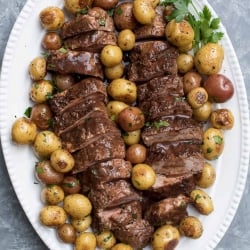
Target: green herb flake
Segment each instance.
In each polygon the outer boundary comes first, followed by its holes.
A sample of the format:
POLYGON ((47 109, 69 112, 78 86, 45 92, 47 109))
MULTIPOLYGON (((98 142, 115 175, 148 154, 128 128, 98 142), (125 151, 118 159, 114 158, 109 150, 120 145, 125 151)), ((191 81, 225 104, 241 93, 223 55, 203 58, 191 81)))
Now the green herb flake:
POLYGON ((63 186, 70 188, 73 188, 77 185, 73 182, 66 182, 68 183, 63 183, 63 186))
POLYGON ((199 199, 203 197, 199 194, 197 194, 194 199, 195 202, 199 199))
POLYGON ((105 243, 109 241, 112 237, 112 234, 110 234, 102 240, 104 241, 102 242, 106 242, 105 243))
POLYGON ((208 153, 212 153, 213 149, 212 151, 212 148, 208 147, 210 148, 207 148, 206 152, 208 153))
POLYGON ((154 127, 158 129, 162 127, 166 127, 170 125, 169 124, 167 121, 154 121, 153 124, 154 127))
POLYGON ((32 107, 29 107, 25 110, 24 115, 29 118, 30 118, 32 109, 32 107))
POLYGON ((46 95, 46 99, 48 100, 53 99, 53 96, 51 92, 48 92, 46 95))
POLYGON ((123 14, 123 10, 121 8, 117 8, 115 12, 117 15, 122 15, 123 14))
POLYGON ((44 169, 41 167, 36 167, 35 171, 36 169, 36 173, 40 174, 44 173, 44 169))
POLYGON ((50 52, 42 52, 41 55, 46 59, 50 56, 50 52))
POLYGON ((213 136, 213 139, 216 144, 221 145, 223 142, 223 138, 220 136, 213 136))
POLYGON ((87 7, 79 11, 78 14, 85 15, 88 13, 89 8, 87 5, 87 7))
POLYGON ((104 18, 100 18, 98 21, 100 26, 105 26, 106 24, 106 19, 104 18))
POLYGON ((58 50, 58 51, 64 54, 68 52, 69 51, 65 48, 63 47, 58 50))
POLYGON ((108 15, 111 17, 114 15, 114 10, 115 12, 114 8, 107 10, 108 15))

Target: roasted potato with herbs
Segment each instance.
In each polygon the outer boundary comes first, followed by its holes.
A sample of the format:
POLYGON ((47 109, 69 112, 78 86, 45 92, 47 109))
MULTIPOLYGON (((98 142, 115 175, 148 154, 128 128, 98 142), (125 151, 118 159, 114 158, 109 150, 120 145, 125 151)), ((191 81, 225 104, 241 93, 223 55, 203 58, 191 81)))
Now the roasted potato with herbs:
POLYGON ((183 79, 183 85, 184 93, 186 94, 190 92, 192 88, 200 87, 201 85, 202 79, 201 75, 196 72, 193 72, 191 71, 184 74, 183 79))
POLYGON ((194 63, 197 70, 200 74, 205 75, 210 75, 218 73, 221 69, 224 57, 224 51, 222 46, 216 43, 207 43, 207 44, 200 48, 194 57, 194 63))
POLYGON ((40 212, 39 217, 42 224, 49 227, 57 227, 62 225, 66 223, 67 217, 67 215, 65 211, 62 207, 54 205, 47 205, 49 206, 45 206, 40 212))
POLYGON ((104 73, 107 79, 112 80, 117 79, 122 77, 124 73, 124 66, 122 62, 112 67, 105 67, 104 69, 104 73))
POLYGON ((127 104, 131 104, 136 101, 137 97, 137 88, 135 83, 123 78, 113 80, 108 86, 107 89, 108 94, 115 100, 117 101, 121 101, 127 104))
POLYGON ((194 65, 193 56, 189 54, 181 53, 177 58, 176 60, 177 64, 177 66, 179 73, 183 74, 188 72, 192 69, 194 65))
POLYGON ((187 100, 188 102, 191 106, 194 109, 198 108, 205 104, 208 100, 208 95, 206 91, 203 87, 199 87, 191 89, 187 95, 187 100))
POLYGON ((58 33, 56 32, 47 32, 44 36, 42 42, 42 47, 47 50, 57 50, 61 48, 63 44, 62 39, 58 33))
POLYGON ((178 47, 182 47, 187 46, 194 41, 194 31, 191 25, 185 20, 184 20, 180 22, 176 22, 175 20, 171 20, 167 25, 165 29, 165 34, 168 41, 172 44, 178 47))
POLYGON ((133 249, 130 245, 122 243, 119 243, 115 245, 110 249, 113 250, 133 250, 133 249))
POLYGON ((69 88, 70 87, 75 83, 75 81, 74 77, 70 74, 56 74, 53 78, 54 81, 57 88, 62 91, 69 88))
POLYGON ((207 160, 214 160, 218 158, 222 153, 224 148, 224 139, 223 135, 219 129, 213 128, 209 128, 205 130, 203 134, 203 142, 201 147, 204 155, 207 160))
POLYGON ((153 249, 157 250, 174 249, 178 243, 180 238, 180 234, 177 228, 172 225, 165 225, 156 229, 156 230, 153 235, 152 240, 152 245, 153 249))
POLYGON ((195 109, 193 109, 193 117, 198 121, 204 122, 209 120, 210 114, 211 116, 212 109, 213 107, 211 102, 208 101, 206 102, 201 106, 195 109))
POLYGON ((81 187, 79 179, 78 180, 76 176, 72 176, 68 175, 70 176, 65 176, 61 184, 62 188, 63 189, 65 193, 70 194, 78 193, 81 189, 81 187))
POLYGON ((135 35, 132 30, 128 29, 124 29, 118 34, 118 38, 117 43, 118 41, 118 46, 124 51, 128 51, 132 50, 135 44, 135 39, 136 41, 135 35))
POLYGON ((126 151, 126 157, 125 155, 126 160, 131 162, 133 164, 143 163, 146 159, 147 150, 145 146, 141 144, 134 144, 130 146, 129 146, 126 151))
POLYGON ((111 249, 116 243, 116 239, 114 235, 111 231, 106 230, 106 231, 101 232, 96 235, 97 246, 101 249, 111 249))
POLYGON ((234 117, 232 112, 228 109, 225 109, 224 108, 215 110, 211 113, 211 118, 210 116, 211 123, 214 128, 221 129, 225 130, 232 129, 234 125, 234 117))
POLYGON ((42 189, 41 196, 42 201, 51 205, 56 205, 63 201, 64 197, 64 192, 62 188, 58 185, 48 185, 42 189))
POLYGON ((122 133, 122 137, 125 143, 125 144, 129 146, 134 144, 139 143, 141 134, 141 130, 139 130, 141 129, 130 132, 126 132, 122 133))
POLYGON ((213 203, 210 196, 204 191, 200 189, 194 189, 190 194, 190 196, 192 203, 194 206, 201 214, 206 215, 210 214, 214 209, 213 203))
POLYGON ((130 106, 129 105, 123 102, 119 101, 109 101, 107 105, 107 109, 108 115, 110 119, 117 122, 119 113, 126 108, 130 106))
POLYGON ((43 57, 40 56, 35 58, 30 62, 28 70, 29 70, 29 74, 32 80, 36 81, 43 80, 47 73, 46 66, 46 59, 43 57))
POLYGON ((207 161, 204 165, 204 166, 201 173, 195 176, 195 181, 196 185, 197 185, 202 188, 207 188, 211 186, 212 186, 215 181, 216 177, 216 172, 215 168, 209 163, 207 161))
POLYGON ((114 67, 114 66, 119 64, 122 62, 123 54, 121 48, 115 45, 106 45, 102 50, 100 54, 100 58, 103 65, 107 67, 114 67))
POLYGON ((37 127, 35 123, 31 120, 25 117, 21 117, 16 120, 15 121, 12 126, 11 131, 11 136, 13 141, 18 144, 32 144, 34 141, 36 137, 37 133, 37 127))
POLYGON ((64 6, 66 10, 70 12, 70 13, 75 15, 76 14, 80 12, 82 10, 86 8, 88 8, 92 6, 93 0, 64 0, 64 6))
POLYGON ((58 236, 63 242, 68 243, 74 243, 76 239, 76 232, 74 228, 71 224, 67 223, 66 223, 62 225, 57 228, 57 234, 58 236))
POLYGON ((188 216, 181 220, 181 221, 178 227, 179 231, 180 231, 181 235, 183 235, 190 238, 197 239, 197 238, 202 237, 201 236, 203 232, 203 227, 201 221, 196 217, 192 216, 188 216))
POLYGON ((136 19, 139 23, 144 25, 148 24, 152 24, 153 21, 156 15, 156 13, 153 6, 153 1, 149 0, 134 0, 133 3, 133 13, 136 19))
POLYGON ((93 7, 98 7, 102 8, 106 10, 110 9, 115 8, 118 3, 118 0, 94 0, 93 3, 93 7))
POLYGON ((76 219, 72 218, 71 221, 72 226, 73 226, 78 233, 80 233, 86 231, 91 225, 92 221, 92 217, 89 215, 81 219, 76 219))
POLYGON ((53 86, 51 82, 52 81, 46 80, 38 80, 40 81, 33 82, 31 86, 30 93, 30 97, 33 102, 38 103, 43 103, 50 99, 52 96, 54 87, 53 86))
POLYGON ((41 11, 39 17, 40 17, 40 21, 43 27, 47 30, 51 31, 60 29, 64 23, 65 19, 65 17, 64 12, 60 8, 53 6, 49 7, 47 7, 41 11))
POLYGON ((94 234, 89 232, 84 232, 80 234, 76 237, 74 250, 95 250, 96 248, 96 238, 94 234))

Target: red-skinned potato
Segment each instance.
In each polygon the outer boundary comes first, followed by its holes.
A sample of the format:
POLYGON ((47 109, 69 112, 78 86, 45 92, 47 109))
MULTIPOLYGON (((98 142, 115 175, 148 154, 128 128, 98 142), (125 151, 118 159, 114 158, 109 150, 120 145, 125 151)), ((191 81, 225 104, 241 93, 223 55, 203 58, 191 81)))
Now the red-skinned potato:
POLYGON ((109 9, 113 8, 117 5, 118 1, 119 0, 94 0, 93 3, 93 7, 99 7, 105 9, 109 9))
POLYGON ((217 103, 222 103, 227 101, 233 96, 234 92, 234 87, 230 79, 228 79, 225 75, 221 74, 213 74, 206 79, 203 86, 206 90, 208 94, 210 100, 217 103))

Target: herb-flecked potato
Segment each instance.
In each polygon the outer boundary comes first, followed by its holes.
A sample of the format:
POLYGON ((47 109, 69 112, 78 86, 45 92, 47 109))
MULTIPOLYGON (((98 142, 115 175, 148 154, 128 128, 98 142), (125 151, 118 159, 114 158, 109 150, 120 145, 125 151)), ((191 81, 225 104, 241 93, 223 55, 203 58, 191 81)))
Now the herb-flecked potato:
POLYGON ((132 30, 128 29, 123 29, 118 35, 118 41, 117 41, 119 46, 123 51, 127 51, 132 50, 135 44, 135 39, 136 41, 135 35, 132 30))
POLYGON ((117 79, 122 77, 124 73, 124 66, 122 62, 112 67, 105 67, 104 69, 104 73, 107 79, 112 80, 117 79))
POLYGON ((53 78, 54 82, 56 86, 59 90, 64 90, 72 86, 75 82, 75 81, 74 77, 70 74, 56 74, 53 78))
POLYGON ((115 8, 118 2, 118 0, 94 0, 93 3, 93 7, 99 7, 107 10, 110 9, 115 8))
POLYGON ((78 193, 80 191, 81 187, 79 179, 76 176, 70 175, 66 176, 65 176, 61 184, 62 188, 63 189, 65 193, 70 194, 78 193))
POLYGON ((193 109, 199 108, 200 107, 208 101, 208 95, 206 91, 203 87, 197 87, 192 89, 191 89, 187 95, 187 100, 189 104, 190 104, 193 109))
POLYGON ((137 95, 137 88, 135 83, 123 78, 113 80, 108 86, 107 89, 108 93, 114 100, 121 101, 128 104, 131 104, 136 101, 137 95))
POLYGON ((208 43, 198 50, 194 57, 194 63, 197 70, 200 74, 205 75, 210 75, 218 73, 221 69, 224 57, 224 51, 222 46, 216 43, 208 43))
POLYGON ((123 54, 121 48, 115 45, 106 45, 102 50, 100 56, 101 62, 102 62, 104 66, 108 67, 112 67, 116 65, 121 63, 122 61, 123 54))
POLYGON ((107 230, 105 231, 104 231, 96 235, 97 245, 100 249, 111 249, 116 243, 116 239, 114 235, 111 231, 107 230))
POLYGON ((76 232, 74 228, 71 224, 67 223, 66 223, 62 225, 57 228, 57 232, 58 236, 63 242, 68 243, 74 243, 76 238, 76 232))
POLYGON ((201 221, 196 217, 192 216, 188 216, 181 220, 181 221, 178 227, 179 231, 180 231, 181 235, 195 239, 200 238, 203 232, 203 227, 201 221))
POLYGON ((194 65, 193 56, 189 54, 182 53, 177 57, 176 62, 177 60, 177 65, 179 73, 183 73, 182 74, 189 72, 192 69, 194 65))
POLYGON ((143 163, 146 159, 147 150, 145 146, 141 144, 134 144, 130 146, 129 146, 126 151, 126 157, 125 155, 126 160, 130 161, 133 164, 143 163))
POLYGON ((233 128, 234 124, 234 118, 233 114, 229 109, 221 108, 222 109, 217 109, 212 112, 210 117, 211 123, 214 128, 226 130, 233 128))
POLYGON ((214 209, 213 203, 211 197, 204 191, 200 189, 195 189, 190 193, 190 197, 192 202, 194 206, 201 214, 206 215, 210 214, 214 209))
POLYGON ((178 47, 181 47, 189 45, 194 39, 194 31, 191 25, 185 20, 184 20, 180 22, 176 22, 175 20, 171 20, 167 25, 165 29, 165 34, 168 41, 172 44, 178 47))
POLYGON ((82 10, 86 8, 91 7, 91 6, 93 2, 93 0, 64 0, 64 6, 67 11, 68 11, 72 14, 76 14, 82 10))
POLYGON ((108 102, 107 106, 107 110, 109 118, 114 121, 117 121, 119 113, 123 110, 129 106, 129 105, 123 102, 119 101, 111 101, 109 102, 108 102))
POLYGON ((30 93, 30 97, 33 102, 37 103, 41 103, 45 102, 52 97, 53 90, 53 86, 51 82, 52 81, 46 80, 38 80, 40 81, 33 82, 31 86, 30 93))
POLYGON ((44 36, 42 42, 42 46, 47 50, 56 50, 61 48, 63 43, 62 44, 62 40, 60 36, 57 32, 47 32, 44 36))
POLYGON ((48 185, 42 189, 41 196, 42 201, 51 205, 56 205, 61 202, 63 201, 64 197, 64 192, 62 188, 58 185, 48 185))
POLYGON ((47 205, 49 206, 45 206, 40 212, 40 213, 39 217, 42 224, 46 226, 53 227, 57 227, 62 225, 66 223, 67 217, 67 215, 63 208, 59 206, 55 205, 47 205))
POLYGON ((197 185, 202 188, 207 188, 211 186, 212 186, 215 181, 216 177, 216 171, 215 169, 210 163, 206 162, 205 163, 201 173, 196 176, 195 177, 195 181, 196 185, 197 185))
POLYGON ((122 243, 117 243, 119 244, 115 244, 111 249, 112 250, 133 250, 133 249, 130 245, 122 243))
POLYGON ((139 143, 141 135, 141 130, 139 130, 141 129, 130 132, 126 132, 122 133, 122 137, 125 143, 125 144, 129 146, 134 144, 139 143))
POLYGON ((135 17, 138 22, 145 25, 147 24, 151 24, 153 21, 155 17, 156 13, 153 7, 153 2, 149 0, 134 0, 133 3, 133 13, 135 17))
POLYGON ((177 228, 172 225, 165 225, 156 229, 156 230, 153 235, 152 240, 152 245, 153 249, 161 250, 168 249, 174 249, 178 243, 180 238, 180 234, 177 228))
POLYGON ((29 70, 29 74, 32 80, 37 81, 44 79, 44 76, 45 78, 47 72, 46 67, 46 59, 43 57, 40 56, 35 58, 30 62, 28 70, 29 70))
POLYGON ((45 29, 50 31, 59 29, 60 28, 61 28, 65 20, 65 16, 63 11, 59 8, 54 6, 49 6, 51 7, 47 7, 41 11, 39 16, 42 25, 45 29))
POLYGON ((75 229, 78 233, 86 231, 91 225, 92 221, 92 219, 91 215, 88 215, 81 219, 76 219, 72 218, 71 221, 71 223, 75 229))
POLYGON ((224 138, 222 133, 219 129, 213 128, 208 128, 208 129, 204 131, 203 136, 202 150, 204 155, 207 160, 214 160, 218 158, 222 153, 224 148, 224 138))
POLYGON ((191 89, 198 87, 202 86, 201 85, 202 78, 201 75, 196 72, 189 71, 191 72, 187 72, 183 77, 183 85, 184 93, 186 94, 191 91, 191 89))
POLYGON ((211 114, 212 110, 212 103, 208 101, 206 102, 201 106, 195 109, 193 109, 193 115, 196 120, 199 121, 203 122, 208 120, 211 114))
POLYGON ((77 237, 75 241, 75 246, 74 250, 95 250, 96 248, 96 238, 94 234, 89 232, 84 232, 77 236, 77 237))
POLYGON ((32 144, 34 141, 37 134, 37 127, 35 123, 31 120, 25 117, 20 117, 22 118, 19 118, 13 123, 11 131, 12 140, 16 143, 21 144, 32 144))

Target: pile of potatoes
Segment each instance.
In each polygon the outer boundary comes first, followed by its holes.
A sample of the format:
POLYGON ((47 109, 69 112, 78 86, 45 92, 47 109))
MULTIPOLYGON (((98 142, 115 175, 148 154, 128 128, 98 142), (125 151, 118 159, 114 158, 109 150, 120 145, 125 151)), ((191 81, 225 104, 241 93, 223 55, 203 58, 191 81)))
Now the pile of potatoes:
MULTIPOLYGON (((117 243, 112 231, 105 231, 95 235, 89 231, 92 220, 91 216, 92 206, 88 198, 84 195, 79 193, 81 189, 79 181, 75 176, 69 174, 74 166, 74 159, 68 151, 62 148, 61 140, 53 131, 53 116, 47 103, 48 99, 52 98, 55 91, 55 87, 51 80, 46 79, 47 75, 45 57, 35 57, 29 65, 29 74, 32 82, 29 95, 34 104, 29 110, 27 117, 19 117, 12 126, 12 140, 18 144, 27 144, 32 146, 35 154, 39 160, 35 166, 35 175, 42 184, 41 199, 45 205, 40 212, 40 220, 43 225, 56 228, 59 239, 66 243, 73 243, 76 250, 85 249, 91 250, 96 248, 118 250, 132 250, 131 246, 121 243, 117 243)), ((216 178, 216 171, 210 162, 216 159, 222 154, 225 142, 224 141, 223 131, 233 128, 234 120, 232 112, 225 108, 216 109, 216 103, 225 103, 234 95, 233 83, 224 75, 220 73, 223 62, 224 52, 221 45, 212 43, 206 44, 194 55, 192 49, 194 37, 194 32, 190 24, 185 20, 177 23, 173 20, 167 23, 165 32, 167 40, 181 52, 177 59, 178 70, 183 82, 185 97, 192 108, 194 119, 208 125, 204 132, 202 148, 206 162, 200 175, 196 176, 197 189, 193 190, 190 195, 191 202, 200 214, 208 216, 214 209, 212 200, 204 190, 212 186, 216 178)), ((122 137, 127 147, 126 154, 126 160, 130 161, 133 165, 131 182, 137 190, 148 190, 155 182, 155 173, 151 166, 144 163, 147 153, 147 149, 141 142, 141 130, 145 124, 145 118, 143 112, 135 105, 137 98, 137 87, 135 83, 124 78, 124 53, 132 50, 135 44, 135 37, 133 30, 139 23, 147 25, 151 24, 155 16, 155 7, 159 4, 159 0, 134 0, 132 4, 124 3, 119 5, 119 9, 115 9, 113 16, 118 31, 117 36, 118 45, 106 45, 101 52, 100 56, 106 78, 109 83, 107 89, 110 99, 107 105, 108 116, 122 129, 122 137)), ((169 247, 174 248, 177 244, 181 235, 195 239, 202 235, 203 229, 201 222, 197 217, 188 216, 183 219, 178 227, 171 225, 165 225, 157 228, 152 237, 152 249, 165 249, 169 247)), ((41 11, 39 18, 42 26, 47 31, 42 41, 42 45, 45 50, 58 49, 63 49, 63 43, 58 32, 66 19, 63 10, 57 7, 47 7, 41 11)), ((74 0, 64 0, 64 8, 74 16, 89 6, 97 6, 107 10, 115 8, 119 0, 88 0, 84 1, 74 0)), ((71 86, 73 82, 70 76, 56 76, 55 82, 58 89, 63 90, 71 86)), ((172 10, 166 9, 166 13, 172 10)))

